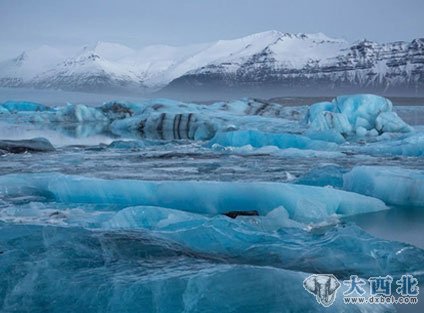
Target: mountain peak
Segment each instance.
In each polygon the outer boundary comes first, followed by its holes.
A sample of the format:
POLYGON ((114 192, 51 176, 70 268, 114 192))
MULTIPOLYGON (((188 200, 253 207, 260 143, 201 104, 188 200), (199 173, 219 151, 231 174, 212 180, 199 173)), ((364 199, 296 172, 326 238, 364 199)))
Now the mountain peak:
POLYGON ((96 43, 89 45, 83 46, 81 54, 86 54, 88 51, 104 58, 112 61, 121 59, 126 57, 135 53, 134 50, 124 45, 117 43, 108 42, 102 41, 97 41, 96 43))
POLYGON ((152 89, 161 88, 179 79, 194 79, 193 83, 218 77, 225 85, 228 79, 232 85, 242 84, 246 81, 260 83, 301 82, 308 81, 312 84, 326 82, 348 84, 381 84, 393 81, 393 84, 413 82, 420 80, 410 68, 416 68, 416 73, 422 73, 421 69, 424 40, 419 38, 412 41, 381 44, 364 39, 350 46, 345 40, 331 38, 322 33, 292 33, 269 30, 230 40, 221 40, 204 44, 176 47, 161 45, 148 46, 137 51, 118 43, 99 41, 79 49, 77 53, 70 49, 63 51, 47 46, 23 52, 18 56, 0 64, 0 82, 9 82, 22 81, 28 86, 53 86, 63 89, 71 89, 82 88, 90 79, 99 84, 115 84, 118 89, 121 84, 135 86, 142 84, 152 89), (406 62, 399 63, 399 55, 404 55, 406 62), (391 62, 397 66, 392 67, 387 66, 391 62))
POLYGON ((28 57, 28 55, 26 51, 24 51, 14 59, 14 61, 15 63, 20 66, 28 57))

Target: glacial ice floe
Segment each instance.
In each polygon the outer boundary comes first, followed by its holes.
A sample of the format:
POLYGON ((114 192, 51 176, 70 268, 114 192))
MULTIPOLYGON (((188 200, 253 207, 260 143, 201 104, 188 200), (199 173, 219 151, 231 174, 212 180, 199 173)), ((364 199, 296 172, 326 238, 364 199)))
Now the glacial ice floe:
POLYGON ((371 166, 357 166, 343 176, 343 189, 357 193, 371 196, 383 200, 386 204, 400 206, 408 208, 419 207, 424 207, 424 171, 408 169, 397 167, 371 166))
POLYGON ((253 183, 241 182, 218 182, 164 181, 108 180, 51 173, 44 174, 28 174, 4 175, 0 177, 0 194, 15 195, 29 189, 33 194, 44 196, 57 202, 74 203, 87 203, 156 206, 207 214, 220 214, 231 211, 245 210, 258 211, 261 215, 265 215, 275 208, 282 206, 287 210, 291 219, 304 223, 321 221, 335 215, 348 215, 379 211, 387 209, 383 202, 377 199, 343 191, 327 188, 279 183, 257 182, 253 183))
MULTIPOLYGON (((196 104, 164 99, 147 100, 139 103, 111 102, 99 107, 79 105, 51 108, 36 104, 12 103, 0 105, 0 118, 18 125, 46 127, 77 137, 105 134, 115 141, 108 146, 59 148, 51 154, 53 161, 44 160, 27 171, 51 171, 59 162, 65 165, 59 169, 85 177, 53 173, 1 175, 0 181, 0 283, 6 295, 0 309, 19 312, 22 301, 33 311, 43 311, 47 302, 53 311, 76 310, 96 304, 96 309, 103 311, 122 311, 130 307, 137 311, 155 311, 159 305, 164 312, 187 311, 245 311, 246 307, 255 312, 284 311, 315 311, 321 309, 313 297, 296 298, 289 293, 305 294, 302 284, 309 272, 334 273, 343 280, 353 273, 365 276, 390 274, 397 278, 406 271, 422 279, 424 251, 408 244, 375 238, 353 224, 343 224, 338 217, 387 210, 392 205, 404 210, 424 207, 423 172, 385 166, 354 166, 362 161, 374 164, 393 155, 402 162, 410 158, 416 161, 424 155, 423 133, 418 126, 415 131, 396 116, 388 99, 369 95, 337 97, 334 101, 311 105, 305 123, 301 121, 305 108, 289 108, 262 100, 248 99, 210 104, 196 104), (195 157, 212 158, 203 163, 205 172, 232 159, 227 168, 244 159, 258 164, 245 171, 259 171, 271 155, 273 164, 281 162, 286 167, 277 167, 295 184, 260 182, 254 174, 252 180, 227 182, 207 181, 209 174, 199 174, 200 181, 185 181, 178 166, 160 182, 152 175, 147 178, 155 181, 121 179, 111 180, 99 179, 108 163, 100 158, 114 156, 145 160, 153 155, 155 165, 162 156, 167 160, 194 152, 195 157), (289 173, 293 158, 311 172, 298 177, 289 173), (257 210, 260 216, 240 216, 232 220, 224 215, 228 211, 257 210), (72 169, 83 157, 87 157, 87 167, 72 169), (62 297, 65 288, 68 296, 62 297)), ((349 311, 392 311, 392 306, 352 306, 349 311)), ((346 307, 339 296, 328 311, 343 312, 346 307)), ((129 177, 140 169, 129 162, 121 177, 129 177)), ((265 180, 273 180, 275 172, 270 171, 265 180)), ((34 160, 45 155, 33 155, 34 160)))
POLYGON ((310 106, 305 117, 307 124, 303 124, 301 120, 302 108, 296 109, 257 99, 245 99, 229 102, 219 102, 211 104, 195 104, 166 99, 154 99, 133 103, 116 101, 107 103, 98 107, 92 107, 80 104, 52 108, 34 103, 18 102, 8 102, 1 105, 1 109, 14 113, 4 115, 4 119, 12 122, 45 125, 63 132, 71 132, 71 127, 84 128, 84 136, 105 133, 123 138, 145 138, 159 140, 211 140, 210 146, 220 140, 227 141, 222 146, 228 146, 234 141, 234 146, 240 146, 241 142, 256 147, 272 145, 282 148, 295 148, 321 150, 336 149, 330 143, 342 145, 353 138, 359 140, 390 142, 390 138, 381 135, 388 134, 402 134, 406 137, 414 134, 411 127, 401 120, 393 110, 390 100, 372 95, 337 96, 332 102, 321 102, 310 106), (306 143, 308 138, 314 142, 306 143))
POLYGON ((0 113, 8 113, 29 112, 43 112, 50 111, 54 110, 50 107, 42 104, 32 102, 24 101, 7 101, 3 103, 0 103, 0 113))
POLYGON ((413 129, 403 121, 396 113, 392 111, 393 106, 390 100, 379 96, 362 94, 364 95, 342 96, 337 97, 331 102, 322 102, 312 105, 309 109, 306 118, 311 127, 315 130, 322 131, 335 130, 346 137, 353 134, 362 137, 366 135, 371 136, 375 136, 387 132, 409 132, 413 129))
MULTIPOLYGON (((299 295, 305 295, 302 283, 311 274, 272 267, 244 263, 240 260, 199 253, 174 243, 150 236, 148 232, 121 231, 90 231, 80 228, 69 228, 49 226, 2 224, 0 221, 0 240, 2 255, 0 259, 0 283, 5 293, 2 309, 6 311, 19 311, 44 312, 47 305, 51 312, 72 312, 91 307, 103 312, 124 312, 130 308, 135 312, 228 312, 230 307, 234 312, 306 312, 323 310, 313 296, 303 296, 299 302, 299 295)), ((349 312, 395 312, 395 308, 390 305, 349 305, 349 312)), ((325 309, 329 312, 344 312, 346 307, 339 293, 332 306, 325 309)), ((334 259, 335 263, 342 261, 334 259)))
POLYGON ((50 152, 56 150, 53 146, 47 139, 43 138, 32 138, 34 139, 22 140, 0 140, 0 155, 3 152, 15 153, 36 152, 50 152))
POLYGON ((372 143, 362 146, 354 148, 358 152, 364 154, 378 156, 376 155, 389 156, 393 155, 395 156, 418 157, 424 156, 424 132, 414 132, 407 136, 404 136, 400 138, 390 139, 372 143))
POLYGON ((285 131, 297 126, 293 121, 294 111, 277 104, 251 99, 229 102, 220 102, 209 105, 204 104, 184 103, 179 101, 164 99, 153 99, 143 101, 139 103, 117 102, 110 102, 98 107, 92 107, 80 104, 68 104, 68 106, 42 109, 36 106, 36 104, 14 103, 12 114, 5 118, 13 122, 43 124, 56 128, 57 124, 65 124, 69 126, 73 124, 89 124, 106 125, 103 129, 93 127, 93 135, 98 131, 108 131, 115 135, 126 137, 138 137, 165 140, 183 139, 200 140, 206 140, 212 138, 217 130, 225 131, 229 130, 258 128, 267 131, 285 131))
POLYGON ((301 149, 324 150, 336 150, 338 146, 334 143, 317 140, 313 140, 307 137, 300 135, 282 133, 284 134, 267 133, 251 130, 247 130, 244 131, 218 132, 208 143, 209 146, 216 144, 223 146, 227 146, 240 147, 248 145, 257 148, 267 146, 275 146, 281 149, 294 148, 301 149))

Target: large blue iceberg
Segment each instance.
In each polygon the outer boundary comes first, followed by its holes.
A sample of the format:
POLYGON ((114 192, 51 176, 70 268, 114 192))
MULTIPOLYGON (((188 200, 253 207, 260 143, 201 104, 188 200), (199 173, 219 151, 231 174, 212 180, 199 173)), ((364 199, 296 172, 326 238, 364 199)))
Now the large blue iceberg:
POLYGON ((326 188, 279 183, 257 182, 253 183, 243 182, 217 182, 163 181, 107 180, 83 177, 53 174, 29 174, 5 175, 0 177, 0 194, 11 196, 29 192, 57 202, 74 203, 85 203, 157 206, 198 213, 213 214, 221 214, 226 212, 244 210, 257 211, 264 216, 274 209, 281 206, 287 210, 290 218, 303 223, 318 222, 336 215, 348 215, 379 211, 387 209, 383 202, 377 199, 343 191, 326 188))
POLYGON ((372 166, 359 166, 354 168, 343 176, 343 188, 350 191, 378 198, 384 201, 386 204, 407 207, 417 207, 424 208, 424 173, 423 171, 394 167, 372 166))
MULTIPOLYGON (((150 236, 145 232, 93 232, 78 228, 68 228, 49 226, 8 225, 0 223, 0 242, 3 254, 0 260, 0 296, 2 300, 0 307, 3 312, 73 312, 77 311, 92 312, 249 312, 309 312, 322 310, 322 306, 303 289, 303 280, 310 274, 277 268, 244 264, 235 260, 225 260, 205 254, 194 253, 188 249, 150 236), (305 295, 299 302, 299 295, 305 295)), ((351 312, 396 312, 393 306, 385 305, 344 305, 341 292, 331 307, 325 309, 329 312, 341 312, 347 309, 351 312)))
POLYGON ((313 129, 319 131, 323 131, 334 130, 345 136, 355 134, 359 136, 363 136, 367 135, 374 136, 387 132, 409 132, 413 129, 403 121, 396 113, 391 110, 393 106, 390 100, 379 96, 362 94, 364 95, 342 96, 337 97, 331 102, 322 102, 314 104, 309 108, 306 119, 313 129))

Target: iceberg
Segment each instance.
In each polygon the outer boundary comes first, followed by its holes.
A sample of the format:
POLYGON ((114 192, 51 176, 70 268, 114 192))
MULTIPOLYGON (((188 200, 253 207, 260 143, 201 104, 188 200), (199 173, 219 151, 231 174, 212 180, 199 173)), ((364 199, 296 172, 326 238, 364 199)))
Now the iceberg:
MULTIPOLYGON (((36 104, 21 102, 10 104, 6 107, 0 106, 2 112, 9 113, 8 108, 13 109, 16 114, 8 119, 17 123, 31 122, 36 125, 43 125, 48 124, 50 128, 57 129, 58 125, 66 123, 68 127, 76 125, 101 124, 115 136, 130 138, 145 138, 163 140, 210 140, 217 131, 223 131, 243 129, 260 129, 264 131, 277 131, 303 128, 298 122, 293 120, 293 112, 280 105, 254 99, 246 99, 230 102, 219 102, 209 105, 183 102, 167 99, 152 99, 136 103, 117 101, 109 102, 97 107, 92 107, 81 104, 69 104, 64 107, 57 107, 51 108, 36 104)), ((93 131, 101 128, 92 127, 93 131)), ((94 132, 91 135, 99 134, 94 132)))
POLYGON ((53 146, 47 139, 43 138, 32 138, 34 139, 22 140, 0 140, 0 152, 5 151, 11 153, 39 152, 50 152, 56 150, 53 146))
POLYGON ((369 145, 356 148, 361 153, 367 154, 375 156, 389 156, 394 155, 410 157, 419 157, 424 156, 424 132, 415 132, 403 138, 400 138, 396 140, 388 140, 380 142, 370 143, 369 145))
POLYGON ((296 185, 297 184, 309 185, 314 186, 329 186, 341 189, 343 188, 343 176, 348 170, 342 167, 335 165, 326 165, 324 166, 315 168, 310 171, 304 175, 295 180, 296 185))
POLYGON ((239 147, 249 145, 256 148, 267 146, 275 146, 281 149, 294 148, 300 149, 321 150, 337 150, 337 144, 318 140, 313 140, 307 137, 300 135, 281 133, 283 134, 267 133, 251 130, 247 130, 245 131, 239 131, 219 132, 206 144, 210 147, 216 144, 223 146, 228 146, 239 147))
POLYGON ((2 112, 1 108, 2 109, 4 109, 11 113, 24 112, 41 112, 52 111, 53 109, 45 105, 37 103, 24 101, 6 101, 8 102, 1 103, 0 106, 0 112, 2 112))
POLYGON ((3 114, 10 113, 9 110, 4 107, 0 104, 0 114, 3 114))
POLYGON ((402 133, 411 132, 413 129, 402 120, 396 113, 392 111, 393 106, 390 100, 379 96, 367 94, 361 94, 357 95, 336 97, 332 102, 322 102, 311 105, 305 118, 311 129, 318 131, 323 131, 334 130, 346 137, 350 135, 357 135, 361 137, 368 136, 376 136, 383 133, 389 132, 402 133))
POLYGON ((392 275, 399 276, 405 271, 412 272, 420 276, 420 265, 424 258, 424 251, 408 245, 377 239, 367 234, 357 226, 351 224, 338 226, 325 231, 312 232, 299 228, 298 224, 289 220, 288 213, 281 207, 271 211, 267 216, 249 217, 238 217, 234 221, 224 216, 207 217, 203 215, 156 207, 132 207, 121 210, 108 220, 98 225, 101 229, 128 230, 148 230, 163 239, 170 240, 198 253, 214 254, 260 265, 307 272, 313 268, 319 272, 331 272, 341 276, 350 271, 365 275, 371 272, 384 274, 384 270, 389 271, 392 275), (408 261, 409 257, 415 257, 414 262, 408 261), (262 258, 267 254, 269 258, 262 258))
POLYGON ((394 112, 381 112, 377 117, 375 121, 375 128, 379 133, 392 132, 398 132, 402 133, 411 132, 412 128, 408 125, 394 112))
POLYGON ((225 147, 218 144, 213 144, 211 147, 214 151, 218 151, 222 153, 234 154, 249 155, 267 155, 278 156, 288 158, 340 158, 345 156, 345 154, 335 151, 331 151, 315 150, 292 148, 280 149, 275 146, 267 146, 256 148, 250 145, 247 145, 239 147, 235 147, 231 146, 225 147))
MULTIPOLYGON (((50 312, 73 312, 82 310, 109 312, 240 312, 248 313, 267 312, 307 312, 323 310, 315 298, 304 290, 303 281, 311 274, 270 267, 240 263, 190 251, 181 246, 153 238, 142 232, 93 232, 82 229, 50 226, 0 224, 0 245, 3 253, 0 259, 0 293, 3 300, 0 307, 3 312, 26 311, 35 313, 50 312), (304 295, 299 302, 299 295, 304 295)), ((392 305, 362 305, 349 305, 349 312, 396 312, 392 305)), ((347 310, 340 289, 333 305, 324 310, 330 312, 339 312, 347 310)))
MULTIPOLYGON (((268 266, 304 272, 315 271, 323 273, 330 272, 340 277, 346 277, 350 271, 361 275, 378 274, 384 275, 388 270, 394 277, 399 277, 406 271, 417 276, 421 275, 421 265, 424 260, 424 251, 406 244, 388 241, 372 237, 353 224, 348 224, 321 228, 303 229, 300 224, 289 219, 288 212, 281 207, 275 209, 265 216, 249 216, 232 219, 222 215, 212 216, 159 207, 145 206, 130 207, 119 209, 116 213, 103 210, 99 211, 90 206, 83 212, 79 209, 48 212, 49 219, 25 219, 22 213, 26 211, 22 209, 17 210, 14 221, 19 224, 23 223, 66 227, 91 229, 96 232, 128 234, 134 238, 141 236, 150 238, 150 242, 161 242, 174 250, 184 251, 211 259, 230 260, 239 264, 248 264, 260 266, 268 266)), ((9 222, 14 220, 9 216, 9 222)), ((2 220, 6 219, 3 213, 2 220)), ((33 211, 32 216, 37 215, 33 211)))
POLYGON ((111 124, 111 129, 114 133, 122 135, 133 133, 139 136, 153 139, 164 140, 184 139, 199 140, 206 140, 211 138, 214 136, 216 127, 214 123, 207 120, 207 118, 195 113, 150 113, 137 115, 129 118, 116 120, 111 124))
POLYGON ((341 113, 337 113, 324 111, 316 115, 310 125, 312 129, 319 131, 327 131, 335 129, 339 133, 344 136, 346 136, 352 132, 352 126, 349 122, 347 116, 341 113))
MULTIPOLYGON (((424 206, 423 175, 421 158, 424 154, 423 127, 417 124, 413 130, 394 113, 390 101, 369 94, 339 98, 311 106, 288 107, 259 99, 247 99, 209 104, 186 103, 167 99, 142 100, 138 103, 114 101, 95 107, 78 104, 51 108, 25 104, 1 105, 0 142, 0 312, 30 311, 34 313, 87 311, 92 312, 315 312, 324 309, 302 284, 309 275, 323 273, 333 274, 341 281, 353 274, 363 277, 392 275, 396 280, 407 272, 423 280, 424 251, 405 242, 422 247, 422 241, 409 234, 420 226, 417 216, 424 206), (390 234, 375 231, 375 223, 383 224, 380 229, 390 227, 390 234), (398 218, 405 213, 405 219, 396 224, 402 231, 395 229, 391 218, 398 218), (54 144, 65 145, 55 150, 48 141, 34 136, 44 136, 54 144), (417 223, 408 223, 412 215, 417 223)), ((334 304, 326 311, 389 312, 396 308, 389 305, 344 305, 341 288, 334 304)), ((407 121, 412 121, 397 108, 396 112, 407 121)))
POLYGON ((424 208, 424 172, 422 171, 395 167, 373 166, 359 166, 354 168, 343 176, 343 189, 348 190, 353 192, 370 196, 383 200, 386 204, 412 208, 415 207, 424 208))
POLYGON ((0 195, 11 195, 20 194, 24 191, 32 194, 44 196, 48 199, 64 203, 85 203, 156 206, 205 214, 221 214, 231 211, 257 211, 264 216, 274 209, 281 206, 286 209, 291 219, 303 223, 308 223, 322 221, 334 215, 350 215, 383 210, 387 209, 383 202, 377 199, 352 193, 327 188, 279 183, 256 182, 252 183, 241 182, 185 181, 165 181, 107 180, 77 176, 70 176, 52 173, 43 174, 13 174, 0 176, 0 195))

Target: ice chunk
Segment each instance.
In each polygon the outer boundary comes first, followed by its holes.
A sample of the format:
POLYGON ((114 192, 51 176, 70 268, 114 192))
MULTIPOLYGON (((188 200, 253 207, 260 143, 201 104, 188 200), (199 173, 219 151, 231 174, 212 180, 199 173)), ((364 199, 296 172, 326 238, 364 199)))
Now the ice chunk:
POLYGON ((308 130, 304 135, 311 139, 316 140, 331 142, 338 143, 336 144, 341 144, 345 142, 347 140, 341 134, 333 129, 331 130, 318 131, 314 130, 308 130))
POLYGON ((328 165, 313 169, 309 172, 299 178, 295 182, 298 184, 310 185, 315 186, 330 186, 338 188, 343 188, 343 175, 348 171, 342 167, 335 165, 328 165))
POLYGON ((352 125, 356 125, 357 118, 361 118, 369 122, 371 127, 375 127, 375 121, 378 115, 382 112, 391 112, 393 106, 390 100, 383 97, 378 96, 369 94, 357 94, 359 95, 344 96, 340 96, 336 97, 333 101, 337 108, 337 112, 344 114, 348 119, 352 125))
POLYGON ((330 228, 325 231, 311 232, 302 229, 300 225, 289 219, 289 213, 282 207, 276 208, 265 216, 239 217, 233 220, 223 216, 207 217, 202 215, 163 208, 153 207, 133 207, 123 209, 108 221, 101 224, 100 229, 136 230, 142 229, 152 231, 155 235, 167 240, 171 240, 193 251, 226 256, 252 262, 266 266, 271 266, 303 271, 309 271, 311 267, 321 272, 331 271, 335 273, 343 272, 348 268, 356 273, 365 274, 369 271, 381 272, 382 268, 390 268, 392 275, 398 275, 406 270, 402 266, 410 267, 410 271, 417 271, 420 267, 420 260, 424 260, 424 251, 401 243, 395 243, 374 238, 352 224, 330 228), (409 264, 406 254, 415 255, 417 259, 409 264), (396 253, 405 247, 411 247, 409 253, 396 253), (333 255, 343 263, 335 262, 333 255), (264 253, 271 257, 263 258, 264 253), (328 258, 321 258, 324 254, 328 258))
POLYGON ((14 113, 17 112, 39 112, 52 111, 52 108, 49 107, 42 104, 32 102, 20 101, 8 101, 1 104, 0 107, 2 107, 10 112, 14 113))
POLYGON ((321 131, 325 131, 334 129, 341 134, 346 135, 352 132, 352 127, 347 118, 344 114, 338 113, 328 112, 324 111, 319 113, 311 123, 311 127, 316 130, 321 131))
POLYGON ((99 110, 97 108, 89 107, 80 104, 76 105, 72 104, 68 104, 66 107, 58 109, 55 113, 55 115, 51 117, 51 120, 58 122, 80 122, 78 123, 85 122, 106 121, 107 119, 105 115, 99 110))
POLYGON ((358 126, 356 129, 356 135, 360 137, 362 137, 366 136, 368 132, 366 128, 362 126, 358 126))
POLYGON ((312 105, 309 109, 306 117, 311 129, 319 131, 334 130, 345 136, 355 134, 361 137, 366 135, 373 136, 386 132, 409 132, 413 129, 399 118, 396 113, 392 112, 392 104, 390 100, 379 96, 366 94, 360 94, 349 96, 341 96, 334 99, 331 103, 327 102, 323 102, 312 105))
POLYGON ((22 190, 32 190, 33 193, 46 195, 58 202, 73 203, 88 203, 156 206, 189 211, 197 213, 220 214, 231 211, 246 210, 251 211, 256 210, 263 216, 281 205, 288 211, 291 219, 304 223, 322 221, 333 215, 349 215, 388 209, 380 200, 352 193, 327 188, 279 183, 214 182, 168 181, 156 182, 152 181, 118 180, 113 181, 91 178, 46 173, 40 174, 7 175, 0 177, 0 194, 20 194, 22 190))
POLYGON ((137 115, 133 117, 114 121, 111 126, 112 131, 117 134, 128 134, 128 132, 132 132, 144 137, 163 140, 182 139, 207 140, 213 137, 215 133, 215 125, 205 117, 199 114, 193 113, 154 113, 137 115))
POLYGON ((424 175, 423 171, 394 167, 364 166, 354 167, 349 173, 344 175, 343 180, 343 188, 350 191, 378 198, 390 205, 409 207, 424 207, 424 175))
POLYGON ((312 140, 307 137, 299 135, 282 133, 283 134, 267 133, 256 131, 248 130, 246 131, 218 132, 208 143, 209 146, 216 144, 223 146, 230 146, 239 147, 249 145, 256 148, 267 146, 275 146, 282 149, 291 148, 319 150, 334 150, 337 148, 337 144, 316 140, 312 140))
MULTIPOLYGON (((267 312, 314 312, 324 310, 314 297, 304 290, 303 281, 311 274, 272 267, 244 263, 192 252, 178 245, 153 238, 142 232, 91 232, 79 228, 47 227, 5 224, 0 226, 0 244, 3 253, 0 259, 0 279, 3 295, 2 312, 25 311, 37 313, 45 312, 47 304, 50 312, 78 312, 83 308, 101 312, 242 312, 246 313, 267 312)), ((396 312, 393 306, 381 304, 353 304, 349 306, 349 312, 396 312)), ((333 305, 325 309, 326 312, 342 312, 347 310, 340 289, 333 305)), ((337 260, 321 256, 317 259, 337 260)), ((341 274, 338 279, 349 279, 341 274)))
MULTIPOLYGON (((148 236, 148 242, 162 242, 165 246, 173 250, 186 251, 195 256, 206 256, 210 259, 218 258, 244 264, 252 264, 307 272, 311 271, 328 272, 343 276, 350 271, 361 275, 382 274, 389 270, 392 276, 399 276, 406 271, 420 275, 421 265, 424 259, 424 251, 403 243, 386 241, 379 238, 374 238, 353 224, 331 226, 327 225, 323 228, 303 229, 304 225, 297 223, 289 218, 289 213, 282 207, 278 207, 265 216, 253 216, 231 219, 223 215, 211 216, 158 207, 139 206, 121 209, 115 214, 110 211, 94 211, 89 207, 85 213, 72 210, 49 212, 50 218, 48 225, 53 226, 59 224, 65 227, 72 226, 75 230, 82 226, 87 229, 95 229, 97 234, 106 230, 109 238, 115 233, 123 234, 128 233, 132 241, 139 236, 148 236)), ((20 223, 28 223, 28 219, 14 219, 20 223)))
POLYGON ((380 142, 372 143, 358 149, 360 152, 372 155, 393 155, 408 156, 415 157, 424 156, 424 133, 420 132, 417 132, 401 139, 395 140, 388 140, 380 142))
POLYGON ((380 132, 380 133, 389 132, 411 132, 412 128, 408 125, 394 112, 382 112, 377 116, 376 121, 376 127, 375 125, 376 130, 380 132))
POLYGON ((134 111, 129 104, 116 101, 112 102, 110 102, 106 103, 99 108, 103 113, 105 115, 111 120, 128 118, 134 115, 134 111))
POLYGON ((330 102, 320 102, 314 104, 310 106, 307 112, 306 118, 307 122, 311 122, 319 115, 323 112, 335 112, 336 110, 336 106, 334 103, 330 102))
POLYGON ((0 114, 5 114, 10 113, 8 109, 4 108, 0 103, 0 114))
POLYGON ((361 117, 357 117, 355 124, 355 129, 358 130, 358 128, 362 128, 366 130, 370 130, 374 128, 373 127, 367 119, 361 117))
POLYGON ((47 139, 43 138, 32 138, 34 139, 20 140, 0 140, 0 151, 3 150, 12 153, 38 152, 47 152, 55 150, 51 143, 47 139))

